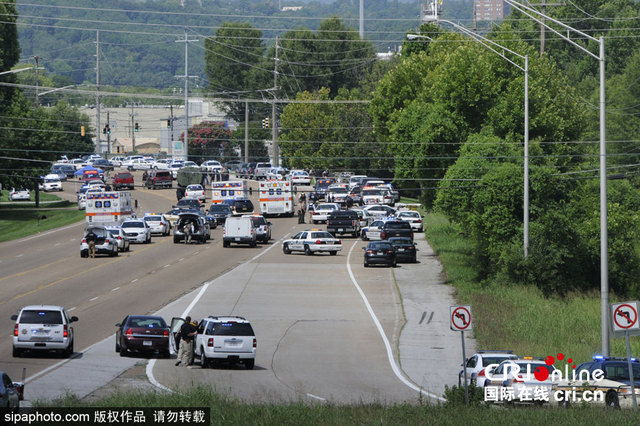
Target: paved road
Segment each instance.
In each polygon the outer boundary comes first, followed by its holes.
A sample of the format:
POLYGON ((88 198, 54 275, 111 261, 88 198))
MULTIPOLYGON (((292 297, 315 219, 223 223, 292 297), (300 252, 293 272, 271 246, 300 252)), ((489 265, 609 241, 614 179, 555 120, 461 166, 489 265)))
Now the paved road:
MULTIPOLYGON (((121 358, 114 352, 113 325, 128 313, 160 312, 165 318, 182 315, 199 292, 201 283, 207 283, 197 304, 188 311, 195 319, 209 314, 239 314, 251 319, 258 337, 258 355, 254 371, 235 368, 201 370, 175 368, 171 360, 152 361, 150 371, 157 381, 172 388, 203 381, 243 399, 269 401, 393 402, 418 402, 417 385, 440 396, 445 384, 455 384, 461 356, 459 334, 449 331, 448 308, 453 302, 450 289, 440 281, 440 268, 425 242, 420 240, 419 265, 403 265, 395 269, 361 267, 362 241, 345 238, 343 251, 337 256, 284 255, 276 242, 254 249, 237 247, 222 249, 220 230, 214 231, 214 241, 204 245, 174 245, 169 238, 155 238, 151 246, 135 245, 131 254, 114 259, 79 259, 78 248, 81 225, 76 225, 35 238, 0 244, 0 287, 3 295, 0 304, 0 327, 13 328, 9 316, 25 304, 40 303, 63 304, 81 318, 76 327, 78 356, 70 361, 40 357, 11 359, 9 335, 0 343, 0 367, 16 378, 24 365, 28 368, 27 398, 56 396, 68 390, 82 397, 113 378, 142 358, 121 358)), ((144 209, 166 211, 174 199, 175 191, 135 191, 134 195, 144 209)), ((293 219, 273 218, 274 241, 305 227, 293 219)))

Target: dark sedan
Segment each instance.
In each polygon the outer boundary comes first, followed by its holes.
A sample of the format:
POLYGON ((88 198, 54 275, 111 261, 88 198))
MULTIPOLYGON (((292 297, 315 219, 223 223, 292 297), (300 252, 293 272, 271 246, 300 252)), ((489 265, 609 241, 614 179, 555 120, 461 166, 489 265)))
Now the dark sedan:
POLYGON ((164 319, 158 316, 136 315, 130 315, 125 317, 121 323, 116 324, 117 329, 116 334, 116 352, 120 352, 120 356, 126 356, 128 352, 136 352, 157 353, 161 356, 169 358, 169 328, 164 319))
POLYGON ((1 406, 11 412, 17 413, 19 409, 21 400, 23 400, 24 382, 13 382, 7 374, 7 373, 0 371, 0 375, 2 379, 0 382, 0 402, 1 406))
POLYGON ((371 241, 367 247, 363 247, 364 251, 364 266, 367 267, 376 264, 382 264, 394 267, 396 266, 396 253, 392 244, 387 241, 371 241))
POLYGON ((417 263, 417 258, 416 253, 418 250, 416 247, 415 243, 412 242, 410 238, 406 237, 392 237, 387 240, 392 244, 396 252, 396 258, 397 262, 405 262, 417 263))
POLYGON ((214 217, 217 224, 224 224, 227 217, 234 215, 229 205, 221 203, 216 204, 212 204, 209 210, 208 215, 214 217))

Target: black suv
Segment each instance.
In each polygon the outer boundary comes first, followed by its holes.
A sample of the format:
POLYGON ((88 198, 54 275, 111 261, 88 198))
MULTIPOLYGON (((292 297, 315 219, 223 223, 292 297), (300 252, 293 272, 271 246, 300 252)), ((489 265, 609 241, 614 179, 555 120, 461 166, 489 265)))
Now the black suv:
POLYGON ((342 235, 350 232, 354 238, 360 235, 360 221, 357 213, 352 210, 335 210, 330 212, 327 218, 327 231, 334 235, 342 235))
POLYGON ((408 237, 413 241, 414 236, 413 231, 409 222, 400 220, 394 220, 390 221, 386 221, 383 226, 381 230, 381 240, 387 240, 392 237, 408 237))
POLYGON ((233 212, 228 204, 220 203, 215 203, 217 204, 212 204, 207 214, 215 219, 216 224, 224 224, 227 217, 232 216, 233 212))
POLYGON ((230 208, 234 215, 248 214, 253 213, 254 209, 253 203, 248 199, 227 199, 222 201, 223 204, 229 205, 230 208))
POLYGON ((201 209, 202 205, 198 199, 194 198, 182 198, 174 207, 186 209, 192 209, 200 211, 199 210, 201 209))

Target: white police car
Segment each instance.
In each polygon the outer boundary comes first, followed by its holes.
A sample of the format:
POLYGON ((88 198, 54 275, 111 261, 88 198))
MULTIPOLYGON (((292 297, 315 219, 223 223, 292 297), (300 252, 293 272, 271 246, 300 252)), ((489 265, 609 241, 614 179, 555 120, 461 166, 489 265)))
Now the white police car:
POLYGON ((307 255, 311 255, 315 253, 323 252, 327 252, 331 255, 335 255, 342 249, 341 240, 337 239, 329 232, 314 229, 299 232, 290 239, 285 240, 283 243, 283 250, 284 254, 290 254, 294 251, 298 251, 303 252, 307 255))
POLYGON ((160 234, 166 236, 170 234, 171 224, 167 218, 165 218, 163 214, 159 213, 145 213, 143 219, 149 227, 151 234, 160 234))
POLYGON ((361 234, 361 238, 363 241, 372 240, 382 240, 381 235, 383 226, 385 222, 392 220, 396 220, 396 218, 392 216, 386 216, 382 217, 379 217, 368 226, 362 228, 361 234))
POLYGON ((121 227, 130 243, 151 243, 151 233, 150 229, 145 220, 139 219, 127 219, 122 223, 121 227))

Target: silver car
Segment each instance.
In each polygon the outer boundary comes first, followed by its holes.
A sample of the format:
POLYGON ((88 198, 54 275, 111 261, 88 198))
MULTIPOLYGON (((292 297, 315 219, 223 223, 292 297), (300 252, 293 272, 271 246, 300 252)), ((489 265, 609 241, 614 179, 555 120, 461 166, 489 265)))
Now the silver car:
POLYGON ((121 252, 130 251, 130 243, 123 230, 119 227, 107 227, 107 229, 116 241, 118 247, 118 251, 121 252))
POLYGON ((53 350, 60 351, 69 356, 74 353, 74 331, 70 324, 78 320, 76 316, 69 317, 65 309, 61 306, 41 305, 33 305, 22 308, 18 315, 12 315, 11 319, 16 321, 13 334, 13 357, 19 357, 25 351, 49 351, 53 350))
POLYGON ((151 242, 151 231, 149 227, 145 221, 141 219, 128 219, 122 223, 121 227, 130 243, 143 243, 147 244, 151 242))

